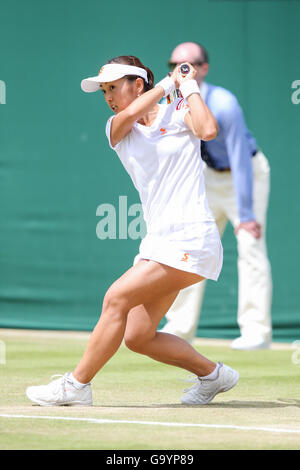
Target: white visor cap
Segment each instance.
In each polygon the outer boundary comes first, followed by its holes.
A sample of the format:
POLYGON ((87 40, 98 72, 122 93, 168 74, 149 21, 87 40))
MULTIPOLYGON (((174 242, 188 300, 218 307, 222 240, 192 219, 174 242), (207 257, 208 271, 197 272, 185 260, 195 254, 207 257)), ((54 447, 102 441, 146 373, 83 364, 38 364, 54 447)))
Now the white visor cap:
POLYGON ((87 78, 82 80, 81 87, 84 92, 94 92, 100 89, 99 83, 111 82, 121 78, 127 75, 136 75, 142 77, 148 84, 147 71, 139 67, 129 65, 121 64, 105 64, 100 70, 98 76, 92 77, 87 78))

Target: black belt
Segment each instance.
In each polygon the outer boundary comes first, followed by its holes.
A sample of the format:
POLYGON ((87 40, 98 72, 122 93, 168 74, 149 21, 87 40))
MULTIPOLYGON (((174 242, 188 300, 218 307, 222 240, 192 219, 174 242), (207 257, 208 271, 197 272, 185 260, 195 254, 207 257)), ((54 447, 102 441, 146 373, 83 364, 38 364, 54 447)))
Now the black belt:
MULTIPOLYGON (((230 172, 231 170, 231 168, 229 167, 223 168, 219 168, 213 167, 214 170, 218 172, 230 172)), ((252 158, 256 155, 258 151, 256 150, 252 152, 251 156, 252 158)))
POLYGON ((231 168, 229 167, 225 167, 227 168, 214 168, 213 167, 214 171, 221 172, 230 172, 231 170, 231 168))
MULTIPOLYGON (((202 159, 207 165, 209 167, 218 172, 227 172, 231 171, 231 168, 230 167, 222 168, 217 168, 213 159, 207 150, 206 146, 204 141, 201 141, 201 155, 202 159)), ((252 157, 253 157, 257 154, 258 150, 254 150, 252 153, 252 157)))

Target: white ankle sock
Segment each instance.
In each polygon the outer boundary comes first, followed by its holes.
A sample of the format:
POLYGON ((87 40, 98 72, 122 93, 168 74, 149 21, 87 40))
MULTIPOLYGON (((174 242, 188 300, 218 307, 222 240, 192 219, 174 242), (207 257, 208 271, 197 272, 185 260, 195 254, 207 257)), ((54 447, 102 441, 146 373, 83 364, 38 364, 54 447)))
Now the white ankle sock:
POLYGON ((209 375, 205 376, 200 376, 201 379, 205 379, 214 380, 218 377, 218 371, 221 365, 219 364, 221 363, 217 363, 216 367, 209 375))
POLYGON ((84 387, 84 386, 88 384, 85 384, 81 383, 75 379, 75 378, 72 373, 69 376, 69 377, 74 385, 76 386, 76 388, 80 389, 84 387))

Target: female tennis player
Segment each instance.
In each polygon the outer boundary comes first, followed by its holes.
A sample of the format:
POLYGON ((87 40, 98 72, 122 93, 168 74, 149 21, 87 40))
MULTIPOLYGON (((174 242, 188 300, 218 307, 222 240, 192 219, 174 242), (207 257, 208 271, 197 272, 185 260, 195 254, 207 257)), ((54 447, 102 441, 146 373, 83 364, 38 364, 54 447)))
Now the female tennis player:
POLYGON ((206 201, 200 151, 200 139, 207 140, 213 139, 217 133, 217 122, 201 98, 195 78, 196 70, 189 63, 190 72, 184 77, 177 68, 153 88, 154 76, 135 56, 121 56, 111 60, 102 67, 98 75, 82 80, 81 87, 86 92, 102 91, 107 104, 114 114, 107 122, 106 131, 109 144, 116 152, 138 191, 142 202, 147 229, 147 233, 131 268, 112 284, 105 295, 100 318, 92 333, 82 358, 72 373, 67 373, 46 385, 28 387, 27 397, 38 405, 92 405, 91 381, 96 374, 116 352, 124 339, 126 346, 136 352, 150 357, 157 361, 184 369, 195 375, 195 384, 184 393, 181 402, 187 405, 203 405, 209 403, 217 393, 227 391, 238 383, 239 373, 221 362, 216 363, 199 354, 191 345, 179 337, 157 331, 158 325, 174 301, 180 290, 205 279, 217 280, 222 266, 222 247, 217 228, 206 201), (160 100, 171 93, 175 88, 179 88, 183 97, 169 104, 159 104, 160 100))

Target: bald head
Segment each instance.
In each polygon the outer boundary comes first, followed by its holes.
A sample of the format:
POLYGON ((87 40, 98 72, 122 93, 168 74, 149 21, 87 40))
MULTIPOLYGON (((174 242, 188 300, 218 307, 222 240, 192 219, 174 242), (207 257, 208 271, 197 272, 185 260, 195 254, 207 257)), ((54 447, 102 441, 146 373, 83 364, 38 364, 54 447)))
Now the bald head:
POLYGON ((176 63, 188 62, 193 63, 208 63, 208 56, 207 52, 203 46, 197 43, 193 42, 186 42, 180 44, 173 50, 170 61, 176 63))
POLYGON ((189 62, 195 67, 196 71, 196 79, 199 86, 200 86, 209 71, 208 56, 206 49, 200 44, 195 42, 186 42, 178 45, 173 51, 170 60, 171 63, 176 64, 180 64, 185 62, 189 62))

